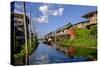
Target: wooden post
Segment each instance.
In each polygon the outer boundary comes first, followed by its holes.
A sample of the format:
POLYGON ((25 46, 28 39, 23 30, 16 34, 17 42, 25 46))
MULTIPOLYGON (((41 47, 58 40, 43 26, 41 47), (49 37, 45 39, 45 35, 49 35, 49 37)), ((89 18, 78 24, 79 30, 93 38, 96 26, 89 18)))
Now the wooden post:
POLYGON ((29 28, 29 32, 30 44, 30 49, 31 47, 32 41, 31 43, 32 39, 31 41, 31 9, 30 11, 30 21, 29 28))
POLYGON ((33 33, 34 31, 33 39, 36 39, 36 34, 35 23, 37 23, 37 22, 36 18, 33 23, 32 21, 33 33))
POLYGON ((28 47, 27 46, 28 44, 27 39, 28 41, 27 37, 27 33, 26 20, 26 11, 25 2, 23 2, 23 12, 24 10, 23 17, 24 26, 25 34, 25 65, 29 64, 28 63, 28 47))
POLYGON ((55 34, 54 39, 56 44, 56 32, 54 32, 55 34))

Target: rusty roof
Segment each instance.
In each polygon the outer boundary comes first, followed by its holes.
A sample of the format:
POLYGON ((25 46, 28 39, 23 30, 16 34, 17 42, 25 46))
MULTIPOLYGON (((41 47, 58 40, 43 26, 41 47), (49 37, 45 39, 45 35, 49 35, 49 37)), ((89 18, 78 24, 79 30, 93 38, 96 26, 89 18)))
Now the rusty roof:
POLYGON ((74 24, 74 25, 83 24, 88 22, 90 21, 83 21, 79 22, 74 24))

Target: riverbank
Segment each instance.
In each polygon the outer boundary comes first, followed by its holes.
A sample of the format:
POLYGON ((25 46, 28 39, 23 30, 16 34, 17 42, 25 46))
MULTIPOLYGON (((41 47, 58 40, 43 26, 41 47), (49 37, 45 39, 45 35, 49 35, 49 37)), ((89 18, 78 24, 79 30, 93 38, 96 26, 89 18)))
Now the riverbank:
MULTIPOLYGON (((25 65, 25 57, 26 59, 25 55, 26 57, 25 50, 25 44, 24 44, 20 47, 22 48, 19 53, 15 54, 14 55, 14 65, 19 65, 17 66, 21 65, 25 65)), ((30 46, 30 42, 28 40, 28 43, 27 48, 28 46, 27 50, 28 49, 27 59, 27 61, 28 59, 27 64, 29 64, 29 56, 35 51, 38 46, 38 40, 33 38, 30 46)))
POLYGON ((77 45, 71 44, 70 45, 66 43, 67 44, 61 43, 55 43, 58 44, 62 47, 75 47, 84 48, 97 50, 97 47, 95 46, 89 46, 81 45, 81 47, 78 43, 77 45))
POLYGON ((52 42, 46 45, 49 45, 47 46, 55 47, 57 51, 59 51, 63 53, 66 57, 73 58, 78 57, 82 57, 87 58, 83 61, 96 61, 97 59, 97 49, 95 48, 91 48, 87 47, 89 48, 86 47, 74 46, 67 45, 65 46, 62 46, 62 44, 59 44, 59 42, 56 43, 52 42))
POLYGON ((69 46, 71 45, 66 45, 66 47, 61 45, 62 44, 58 44, 57 42, 56 49, 62 52, 67 56, 72 57, 76 56, 77 57, 84 56, 82 57, 87 57, 87 60, 85 61, 91 61, 89 60, 93 61, 97 60, 97 49, 92 47, 88 47, 76 46, 71 46, 73 45, 69 46))
POLYGON ((69 39, 64 37, 62 38, 56 37, 56 40, 53 40, 50 42, 51 46, 53 42, 54 43, 56 44, 56 48, 65 54, 71 56, 84 56, 89 58, 89 60, 96 60, 97 58, 97 25, 93 26, 92 25, 91 29, 83 28, 85 29, 77 29, 79 28, 75 29, 76 33, 75 32, 76 36, 72 39, 69 39))

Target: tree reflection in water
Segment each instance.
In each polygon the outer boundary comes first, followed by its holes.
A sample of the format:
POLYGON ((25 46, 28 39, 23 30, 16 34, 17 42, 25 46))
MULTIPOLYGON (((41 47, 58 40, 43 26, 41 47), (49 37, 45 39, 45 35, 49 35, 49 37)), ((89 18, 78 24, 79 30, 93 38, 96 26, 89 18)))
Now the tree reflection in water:
POLYGON ((31 55, 29 59, 29 63, 30 65, 33 64, 45 64, 49 63, 47 64, 52 63, 59 63, 72 62, 85 61, 86 59, 86 57, 80 56, 79 57, 75 56, 68 56, 68 54, 66 55, 62 52, 57 50, 55 47, 49 46, 45 44, 42 43, 41 42, 35 52, 31 55))

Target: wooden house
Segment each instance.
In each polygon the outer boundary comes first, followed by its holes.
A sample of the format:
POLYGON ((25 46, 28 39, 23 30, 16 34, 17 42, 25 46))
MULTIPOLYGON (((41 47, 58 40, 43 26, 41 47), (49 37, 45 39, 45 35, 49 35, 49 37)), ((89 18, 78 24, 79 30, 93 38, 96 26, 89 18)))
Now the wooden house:
MULTIPOLYGON (((21 42, 19 43, 24 43, 25 39, 25 35, 24 30, 25 32, 24 28, 23 15, 24 14, 12 13, 11 16, 11 22, 12 26, 11 24, 12 28, 12 31, 14 34, 15 39, 14 37, 15 41, 17 39, 19 41, 21 42)), ((29 38, 29 34, 28 29, 29 20, 28 16, 26 16, 26 20, 27 34, 27 38, 29 38)))
POLYGON ((92 26, 97 24, 97 11, 93 11, 91 12, 90 12, 82 16, 84 18, 89 21, 87 25, 86 26, 88 29, 92 26))

